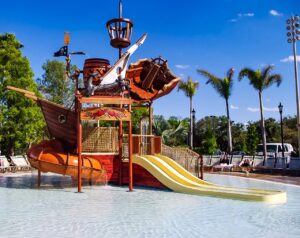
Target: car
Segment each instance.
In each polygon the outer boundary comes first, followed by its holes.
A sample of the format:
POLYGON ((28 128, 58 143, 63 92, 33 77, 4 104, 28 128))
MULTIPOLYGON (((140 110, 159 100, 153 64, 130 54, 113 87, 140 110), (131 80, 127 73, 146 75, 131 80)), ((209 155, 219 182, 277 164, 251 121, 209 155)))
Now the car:
MULTIPOLYGON (((267 155, 271 157, 281 156, 282 150, 282 144, 280 143, 268 143, 266 144, 267 150, 267 155)), ((288 143, 284 143, 284 155, 286 156, 290 156, 293 151, 293 147, 292 145, 288 143)), ((256 153, 259 155, 263 155, 263 144, 260 144, 257 146, 256 153)))
POLYGON ((241 155, 241 156, 245 155, 245 152, 241 151, 234 151, 230 154, 235 155, 241 155))

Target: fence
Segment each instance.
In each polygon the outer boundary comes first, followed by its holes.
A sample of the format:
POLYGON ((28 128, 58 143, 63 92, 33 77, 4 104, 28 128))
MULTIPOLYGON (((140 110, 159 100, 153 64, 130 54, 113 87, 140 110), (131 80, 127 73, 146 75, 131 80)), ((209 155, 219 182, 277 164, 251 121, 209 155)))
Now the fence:
POLYGON ((187 148, 174 147, 170 147, 166 145, 162 144, 162 149, 161 154, 171 158, 187 170, 191 172, 196 173, 199 171, 199 160, 198 160, 200 155, 193 151, 187 148))

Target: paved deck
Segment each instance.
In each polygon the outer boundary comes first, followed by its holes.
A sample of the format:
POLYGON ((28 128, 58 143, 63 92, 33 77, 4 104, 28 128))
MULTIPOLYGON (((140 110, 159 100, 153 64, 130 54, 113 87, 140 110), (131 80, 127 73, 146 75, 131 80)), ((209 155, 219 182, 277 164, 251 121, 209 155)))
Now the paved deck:
MULTIPOLYGON (((257 179, 270 181, 283 183, 296 185, 300 186, 300 177, 296 176, 278 175, 267 174, 255 173, 248 173, 248 174, 244 172, 210 172, 208 173, 214 174, 218 174, 235 176, 253 178, 257 179)), ((205 178, 205 173, 204 176, 205 178)))

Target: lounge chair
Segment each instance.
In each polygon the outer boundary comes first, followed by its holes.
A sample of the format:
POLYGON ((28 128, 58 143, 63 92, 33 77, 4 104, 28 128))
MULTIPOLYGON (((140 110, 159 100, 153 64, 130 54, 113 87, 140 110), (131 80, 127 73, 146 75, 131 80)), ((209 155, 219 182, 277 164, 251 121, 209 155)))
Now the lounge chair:
POLYGON ((232 165, 235 167, 239 167, 240 164, 243 159, 243 156, 241 155, 232 155, 230 163, 232 165))
POLYGON ((264 157, 259 155, 255 155, 253 159, 252 167, 254 170, 263 168, 263 165, 264 157))
POLYGON ((220 156, 212 156, 210 161, 210 165, 211 167, 217 165, 221 164, 220 163, 220 156))
POLYGON ((12 166, 11 168, 10 164, 5 156, 0 156, 0 171, 1 173, 10 172, 12 171, 12 166))
POLYGON ((254 165, 253 164, 254 156, 246 155, 244 155, 242 160, 240 164, 239 165, 241 168, 245 163, 245 165, 248 164, 250 166, 254 165))
POLYGON ((203 158, 203 164, 205 167, 209 167, 211 163, 211 156, 207 155, 204 155, 203 158))
POLYGON ((31 168, 27 161, 22 155, 17 155, 19 156, 11 156, 11 159, 13 163, 14 163, 17 169, 17 170, 22 171, 26 171, 31 170, 31 168))

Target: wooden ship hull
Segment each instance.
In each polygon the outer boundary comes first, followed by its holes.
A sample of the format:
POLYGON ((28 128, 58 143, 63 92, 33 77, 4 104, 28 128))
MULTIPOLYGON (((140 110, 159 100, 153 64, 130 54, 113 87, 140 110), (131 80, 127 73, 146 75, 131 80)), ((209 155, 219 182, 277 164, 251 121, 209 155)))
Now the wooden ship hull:
MULTIPOLYGON (((138 102, 150 102, 159 98, 171 92, 177 85, 180 79, 174 75, 168 67, 167 63, 159 58, 158 63, 156 60, 144 59, 140 60, 135 63, 131 64, 126 72, 126 80, 129 81, 129 89, 127 92, 133 101, 138 102)), ((99 96, 105 96, 109 95, 113 96, 122 94, 122 88, 117 84, 110 87, 106 87, 95 91, 94 95, 99 96)), ((84 94, 84 88, 82 92, 84 94)))
POLYGON ((75 148, 77 139, 76 138, 76 115, 74 110, 66 108, 62 106, 43 99, 38 98, 37 103, 40 107, 47 125, 47 127, 50 138, 54 138, 59 140, 69 149, 75 148))
POLYGON ((130 95, 132 99, 139 102, 144 101, 152 101, 157 99, 171 92, 177 85, 180 79, 174 75, 168 67, 167 62, 160 58, 151 60, 147 59, 140 60, 130 65, 126 73, 126 78, 128 78, 130 82, 130 95))

